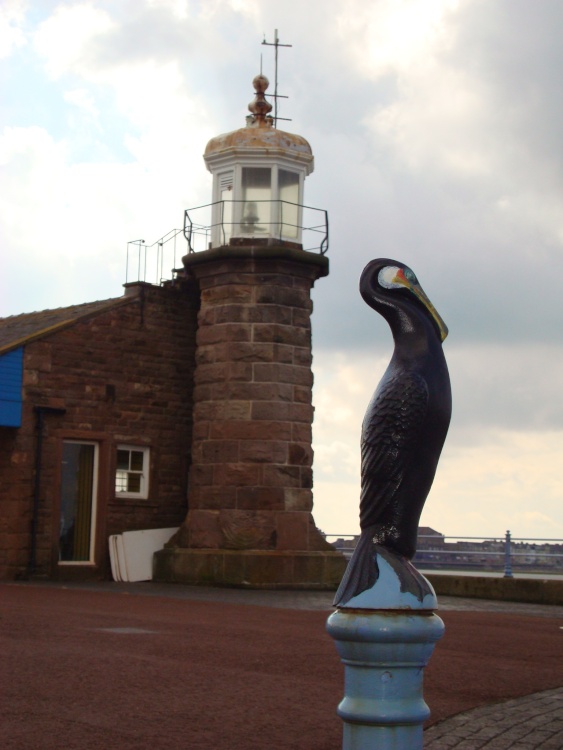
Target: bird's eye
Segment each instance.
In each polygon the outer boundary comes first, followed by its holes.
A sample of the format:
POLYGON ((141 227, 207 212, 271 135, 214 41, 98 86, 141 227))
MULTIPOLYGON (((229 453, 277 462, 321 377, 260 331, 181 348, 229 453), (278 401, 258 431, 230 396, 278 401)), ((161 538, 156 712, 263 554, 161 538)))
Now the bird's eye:
POLYGON ((394 281, 395 277, 399 273, 400 269, 396 266, 386 266, 379 271, 378 277, 378 281, 381 286, 388 289, 399 288, 401 285, 394 281))
POLYGON ((404 269, 404 275, 408 282, 412 284, 418 284, 418 281, 415 274, 414 273, 410 268, 406 267, 404 269))

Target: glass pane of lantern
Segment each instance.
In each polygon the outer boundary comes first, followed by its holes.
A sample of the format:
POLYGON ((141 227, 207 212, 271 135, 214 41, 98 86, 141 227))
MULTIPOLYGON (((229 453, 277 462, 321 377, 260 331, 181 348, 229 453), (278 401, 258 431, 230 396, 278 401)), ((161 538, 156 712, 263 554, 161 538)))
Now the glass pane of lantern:
POLYGON ((240 229, 243 234, 255 234, 266 233, 270 231, 271 185, 271 172, 270 168, 244 167, 242 171, 242 194, 243 202, 240 229))
POLYGON ((233 207, 232 203, 233 195, 233 171, 219 174, 220 199, 221 203, 220 210, 220 216, 218 220, 220 224, 218 228, 220 236, 219 240, 220 244, 228 244, 233 232, 233 207))
POLYGON ((223 229, 222 242, 227 245, 232 234, 233 211, 232 196, 232 189, 230 188, 226 190, 221 191, 221 201, 223 201, 222 208, 222 231, 223 229))
POLYGON ((290 238, 297 238, 298 234, 298 226, 299 210, 297 205, 299 201, 299 174, 280 169, 278 172, 278 182, 280 203, 280 210, 281 232, 282 236, 290 238))

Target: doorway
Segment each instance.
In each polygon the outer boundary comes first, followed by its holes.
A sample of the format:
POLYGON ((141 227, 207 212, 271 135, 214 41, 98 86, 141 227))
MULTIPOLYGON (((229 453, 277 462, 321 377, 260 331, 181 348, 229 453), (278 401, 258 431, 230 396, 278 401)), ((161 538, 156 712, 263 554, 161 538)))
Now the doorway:
POLYGON ((96 514, 98 459, 98 447, 96 443, 77 441, 63 441, 61 480, 59 550, 59 563, 79 563, 94 564, 96 514))

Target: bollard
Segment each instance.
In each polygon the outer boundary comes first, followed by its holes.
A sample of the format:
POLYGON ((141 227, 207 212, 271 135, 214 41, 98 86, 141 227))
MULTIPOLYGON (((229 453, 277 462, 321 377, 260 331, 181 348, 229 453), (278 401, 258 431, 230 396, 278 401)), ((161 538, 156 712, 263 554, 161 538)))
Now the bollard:
POLYGON ((404 557, 394 564, 378 554, 379 578, 372 588, 353 598, 328 617, 327 630, 334 641, 345 668, 344 696, 336 711, 343 721, 343 750, 420 750, 423 746, 423 723, 431 713, 423 698, 423 670, 444 630, 444 623, 433 611, 437 606, 436 597, 428 581, 404 557), (405 589, 405 576, 397 571, 399 564, 422 588, 424 595, 417 596, 405 589))

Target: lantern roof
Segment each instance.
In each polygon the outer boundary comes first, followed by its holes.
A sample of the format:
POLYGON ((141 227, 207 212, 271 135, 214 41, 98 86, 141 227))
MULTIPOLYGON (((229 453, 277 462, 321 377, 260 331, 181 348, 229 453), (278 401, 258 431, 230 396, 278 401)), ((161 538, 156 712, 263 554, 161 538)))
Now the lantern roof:
POLYGON ((274 127, 274 118, 269 114, 273 106, 265 99, 265 92, 269 84, 268 78, 260 74, 254 78, 253 83, 256 93, 255 99, 248 105, 251 115, 247 116, 245 127, 214 137, 208 142, 204 154, 204 159, 210 171, 214 171, 211 167, 218 163, 222 163, 226 157, 230 161, 239 157, 266 157, 273 158, 279 157, 305 165, 307 175, 313 171, 314 159, 310 145, 306 139, 299 135, 283 131, 274 127))

